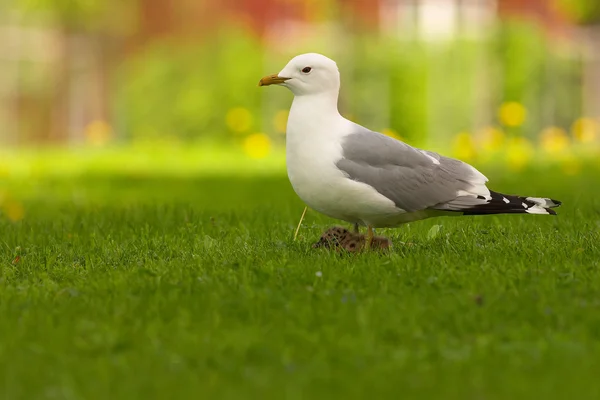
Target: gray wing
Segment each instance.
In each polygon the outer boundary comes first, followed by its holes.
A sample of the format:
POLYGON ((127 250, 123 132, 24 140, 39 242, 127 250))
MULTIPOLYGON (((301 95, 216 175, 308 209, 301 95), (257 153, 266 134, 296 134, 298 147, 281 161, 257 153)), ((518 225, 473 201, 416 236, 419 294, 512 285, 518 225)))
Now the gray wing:
POLYGON ((485 185, 487 178, 471 166, 458 160, 445 157, 433 152, 421 150, 379 133, 371 131, 357 124, 356 132, 346 136, 342 142, 343 157, 336 164, 338 168, 345 172, 350 179, 370 185, 381 194, 390 199, 400 208, 408 212, 423 210, 429 208, 445 210, 458 210, 485 203, 490 193, 485 185))

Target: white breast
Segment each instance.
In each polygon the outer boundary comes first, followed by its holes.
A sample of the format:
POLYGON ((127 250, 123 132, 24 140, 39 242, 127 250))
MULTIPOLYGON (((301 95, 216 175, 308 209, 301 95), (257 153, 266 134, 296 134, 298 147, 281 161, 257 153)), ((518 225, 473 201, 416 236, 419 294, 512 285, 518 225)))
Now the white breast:
POLYGON ((342 158, 341 140, 351 127, 351 123, 336 113, 333 118, 331 113, 303 113, 304 104, 295 99, 290 114, 288 122, 286 151, 288 176, 296 193, 310 207, 331 217, 355 223, 367 224, 383 218, 403 213, 393 202, 380 194, 371 186, 348 179, 334 164, 342 158), (310 121, 302 117, 311 115, 310 121))

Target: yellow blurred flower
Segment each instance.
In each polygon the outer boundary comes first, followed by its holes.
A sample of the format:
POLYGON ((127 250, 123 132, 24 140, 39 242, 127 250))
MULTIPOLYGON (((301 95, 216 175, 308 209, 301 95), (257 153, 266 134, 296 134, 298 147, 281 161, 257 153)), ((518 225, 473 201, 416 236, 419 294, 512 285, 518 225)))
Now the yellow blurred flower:
POLYGON ((573 137, 578 141, 584 143, 589 143, 595 141, 600 134, 600 123, 592 118, 580 118, 573 123, 571 130, 573 137))
POLYGON ((519 170, 526 166, 531 159, 534 153, 534 147, 528 139, 521 137, 517 137, 509 139, 506 147, 507 149, 507 161, 510 168, 514 170, 519 170))
POLYGON ((476 155, 475 145, 473 139, 469 133, 465 132, 461 132, 454 137, 453 144, 453 152, 454 156, 462 160, 467 161, 474 159, 476 155))
POLYGON ((483 150, 488 151, 494 151, 500 149, 503 145, 505 141, 505 133, 501 129, 494 127, 486 127, 477 134, 476 139, 477 143, 483 150))
POLYGON ((226 115, 226 123, 229 129, 236 133, 240 133, 247 132, 251 128, 253 121, 253 117, 250 111, 243 107, 236 107, 229 110, 226 115))
POLYGON ((541 132, 540 137, 541 145, 542 149, 548 153, 553 154, 557 154, 563 152, 569 145, 569 139, 566 132, 562 129, 557 127, 548 127, 541 132))
POLYGON ((516 127, 521 126, 524 122, 526 118, 527 111, 525 107, 521 104, 513 101, 514 102, 506 102, 501 105, 499 109, 498 114, 499 119, 503 125, 510 127, 516 127))
POLYGON ((255 133, 250 135, 245 139, 243 147, 246 154, 252 158, 259 159, 264 158, 270 154, 272 145, 269 137, 263 133, 255 133))
POLYGON ((20 220, 24 217, 24 208, 22 204, 14 200, 8 199, 2 205, 2 209, 6 215, 11 221, 16 222, 20 220))
POLYGON ((380 132, 387 136, 398 140, 403 140, 401 136, 394 130, 390 128, 385 128, 380 132))
POLYGON ((289 114, 289 111, 285 110, 279 110, 275 115, 273 120, 273 124, 275 128, 276 132, 284 134, 286 133, 287 123, 288 118, 289 114))
POLYGON ((113 135, 113 130, 111 126, 108 122, 101 120, 96 120, 89 123, 85 128, 85 135, 89 143, 95 146, 102 146, 108 143, 112 139, 113 135))
POLYGON ((576 175, 581 171, 582 167, 582 165, 580 159, 576 157, 571 155, 572 156, 565 157, 561 162, 561 166, 564 174, 567 175, 576 175))

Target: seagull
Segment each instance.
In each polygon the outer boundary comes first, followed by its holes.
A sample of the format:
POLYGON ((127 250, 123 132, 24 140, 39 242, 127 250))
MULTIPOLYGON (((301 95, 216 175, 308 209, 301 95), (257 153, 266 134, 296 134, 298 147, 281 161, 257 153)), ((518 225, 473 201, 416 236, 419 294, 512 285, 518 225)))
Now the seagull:
POLYGON ((509 195, 489 190, 486 184, 489 180, 474 167, 464 162, 429 151, 413 147, 401 141, 368 129, 343 117, 338 110, 338 99, 340 87, 340 75, 336 62, 316 52, 295 56, 278 74, 266 76, 260 79, 259 86, 279 85, 288 88, 294 95, 287 124, 286 159, 288 177, 295 192, 308 207, 328 216, 354 224, 355 230, 360 226, 367 226, 367 249, 373 243, 373 228, 396 227, 405 223, 443 215, 535 214, 555 215, 554 207, 559 207, 562 202, 548 198, 509 195))

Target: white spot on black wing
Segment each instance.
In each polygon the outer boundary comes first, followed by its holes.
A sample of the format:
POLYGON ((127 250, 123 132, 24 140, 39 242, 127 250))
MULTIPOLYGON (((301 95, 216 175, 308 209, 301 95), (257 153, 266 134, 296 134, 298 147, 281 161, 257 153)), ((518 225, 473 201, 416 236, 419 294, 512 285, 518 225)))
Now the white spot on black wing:
MULTIPOLYGON (((547 207, 549 205, 555 206, 561 202, 543 198, 537 198, 508 195, 501 194, 497 192, 490 191, 491 198, 487 203, 475 205, 468 208, 462 208, 463 215, 507 214, 517 214, 521 213, 536 214, 545 214, 556 215, 554 211, 547 207)), ((486 198, 482 196, 477 196, 481 200, 486 198)))

